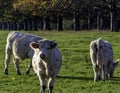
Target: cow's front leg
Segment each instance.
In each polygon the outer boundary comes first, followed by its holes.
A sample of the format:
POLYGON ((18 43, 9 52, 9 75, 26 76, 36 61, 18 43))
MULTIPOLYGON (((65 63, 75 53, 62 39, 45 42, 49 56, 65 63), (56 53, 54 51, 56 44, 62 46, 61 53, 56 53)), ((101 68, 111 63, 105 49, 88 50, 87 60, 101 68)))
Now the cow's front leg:
POLYGON ((49 93, 52 93, 53 88, 54 84, 55 77, 51 77, 51 79, 50 77, 48 83, 49 93))
POLYGON ((104 73, 103 79, 104 81, 108 79, 108 68, 106 64, 103 64, 103 75, 104 73))
POLYGON ((16 70, 16 72, 18 75, 22 75, 21 74, 19 66, 19 59, 15 58, 13 60, 16 70))
POLYGON ((45 78, 42 74, 40 75, 38 75, 40 82, 41 88, 40 92, 43 93, 45 93, 46 86, 47 86, 45 78))

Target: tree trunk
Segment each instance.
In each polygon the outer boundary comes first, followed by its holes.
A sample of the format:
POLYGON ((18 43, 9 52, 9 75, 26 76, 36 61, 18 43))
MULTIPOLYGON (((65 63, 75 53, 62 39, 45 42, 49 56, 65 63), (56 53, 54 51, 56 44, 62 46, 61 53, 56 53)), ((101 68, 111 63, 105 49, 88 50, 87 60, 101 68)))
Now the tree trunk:
POLYGON ((13 25, 13 30, 17 30, 17 24, 14 20, 13 25))
POLYGON ((9 22, 10 26, 10 30, 13 30, 13 26, 12 21, 9 22))
POLYGON ((20 22, 17 22, 17 30, 21 30, 21 27, 20 22))
POLYGON ((0 30, 2 30, 2 25, 0 21, 0 30))
POLYGON ((102 29, 105 30, 106 29, 107 31, 110 27, 110 22, 108 17, 102 16, 102 24, 103 22, 102 29))
POLYGON ((37 16, 33 16, 32 27, 33 27, 32 30, 34 31, 38 31, 37 27, 37 23, 38 17, 37 16))
MULTIPOLYGON (((120 25, 120 20, 118 20, 118 24, 120 25)), ((118 26, 119 31, 120 30, 120 26, 118 26)))
POLYGON ((22 27, 21 22, 17 22, 17 30, 22 30, 22 27))
POLYGON ((31 31, 32 31, 32 19, 30 17, 27 21, 28 26, 28 30, 31 31))
POLYGON ((103 23, 102 16, 101 12, 98 12, 97 19, 97 28, 98 30, 102 30, 103 28, 103 23))
POLYGON ((28 31, 28 27, 27 20, 26 18, 24 21, 24 30, 27 31, 28 31))
POLYGON ((2 30, 4 30, 4 22, 1 22, 2 26, 2 30))
POLYGON ((80 16, 79 11, 75 11, 74 16, 74 29, 75 31, 79 31, 80 29, 80 16))
POLYGON ((42 16, 38 19, 40 19, 40 29, 43 30, 44 26, 43 17, 42 16))
POLYGON ((115 0, 111 0, 110 9, 110 31, 112 32, 119 31, 117 24, 117 10, 118 12, 117 5, 117 1, 115 0))
POLYGON ((3 30, 7 30, 7 23, 5 22, 2 23, 2 28, 3 30))
POLYGON ((8 30, 11 30, 10 23, 11 22, 7 22, 7 26, 8 30))
POLYGON ((87 27, 89 31, 91 28, 91 14, 89 10, 88 15, 88 27, 87 27))
POLYGON ((117 18, 116 20, 117 16, 115 15, 118 15, 114 12, 110 12, 110 31, 112 32, 119 31, 117 23, 117 18))
POLYGON ((47 15, 44 19, 44 30, 49 30, 50 31, 51 30, 50 23, 50 17, 48 16, 47 15))
POLYGON ((58 14, 57 19, 57 30, 59 31, 63 31, 63 16, 60 14, 58 14))

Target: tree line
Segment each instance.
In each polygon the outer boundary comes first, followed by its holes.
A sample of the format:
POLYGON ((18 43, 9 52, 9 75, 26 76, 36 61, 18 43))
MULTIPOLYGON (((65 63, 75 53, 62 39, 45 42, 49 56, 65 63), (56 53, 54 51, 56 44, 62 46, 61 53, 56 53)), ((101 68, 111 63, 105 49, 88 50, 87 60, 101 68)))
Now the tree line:
POLYGON ((70 24, 68 23, 64 24, 64 21, 67 20, 71 20, 70 23, 71 24, 69 28, 72 30, 78 31, 83 30, 89 30, 93 29, 104 30, 106 29, 112 31, 110 32, 119 31, 120 29, 120 0, 0 0, 0 29, 3 30, 23 30, 28 31, 35 30, 33 31, 42 30, 50 30, 48 31, 55 29, 53 30, 63 31, 64 29, 64 25, 70 24))

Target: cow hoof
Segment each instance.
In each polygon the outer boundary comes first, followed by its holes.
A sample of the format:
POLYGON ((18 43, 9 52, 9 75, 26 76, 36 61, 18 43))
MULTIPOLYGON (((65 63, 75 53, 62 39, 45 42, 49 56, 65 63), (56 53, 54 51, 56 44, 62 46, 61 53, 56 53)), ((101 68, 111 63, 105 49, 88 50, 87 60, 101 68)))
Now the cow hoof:
POLYGON ((37 75, 37 73, 33 74, 36 75, 37 75))
POLYGON ((103 79, 104 82, 109 79, 103 79))
POLYGON ((17 73, 17 75, 21 75, 21 73, 17 73))
POLYGON ((7 75, 8 75, 8 69, 5 69, 4 74, 7 75))
POLYGON ((27 69, 25 73, 26 73, 27 76, 30 72, 31 71, 27 69))
POLYGON ((26 75, 30 73, 29 72, 27 69, 26 74, 26 75))
POLYGON ((17 75, 21 75, 21 72, 17 72, 17 75))
POLYGON ((97 80, 94 80, 94 82, 97 82, 97 80))
POLYGON ((101 77, 99 75, 98 80, 101 80, 101 77))
POLYGON ((103 79, 104 82, 107 80, 103 79))

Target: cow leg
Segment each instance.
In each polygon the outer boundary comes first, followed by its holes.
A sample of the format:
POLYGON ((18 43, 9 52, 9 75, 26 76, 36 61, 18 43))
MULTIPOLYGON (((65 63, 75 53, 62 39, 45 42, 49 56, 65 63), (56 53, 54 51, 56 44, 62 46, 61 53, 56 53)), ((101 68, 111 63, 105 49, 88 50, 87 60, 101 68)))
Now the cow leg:
POLYGON ((99 68, 99 76, 98 74, 99 78, 98 76, 99 80, 101 80, 102 74, 102 68, 99 68))
POLYGON ((101 79, 101 72, 99 66, 95 65, 93 66, 94 76, 94 82, 96 82, 96 81, 101 79))
POLYGON ((5 60, 5 67, 4 74, 8 75, 8 66, 11 58, 12 50, 12 49, 6 47, 6 51, 5 55, 6 53, 5 60))
POLYGON ((49 79, 48 83, 49 93, 52 93, 53 88, 54 84, 55 77, 53 77, 49 79))
POLYGON ((104 81, 108 79, 108 68, 106 64, 103 64, 103 75, 104 73, 103 79, 104 81))
POLYGON ((16 70, 16 72, 18 75, 22 75, 21 74, 19 67, 19 59, 15 58, 13 60, 16 70))
POLYGON ((45 77, 41 74, 38 75, 40 82, 41 88, 40 92, 43 93, 45 93, 46 85, 47 87, 45 77))
POLYGON ((28 67, 26 71, 26 74, 29 74, 30 72, 31 67, 32 69, 32 60, 31 58, 29 65, 28 63, 28 67))
POLYGON ((42 85, 40 92, 41 90, 41 93, 45 93, 46 86, 42 85))
POLYGON ((98 81, 97 80, 97 71, 95 66, 93 66, 94 76, 94 82, 98 81))

